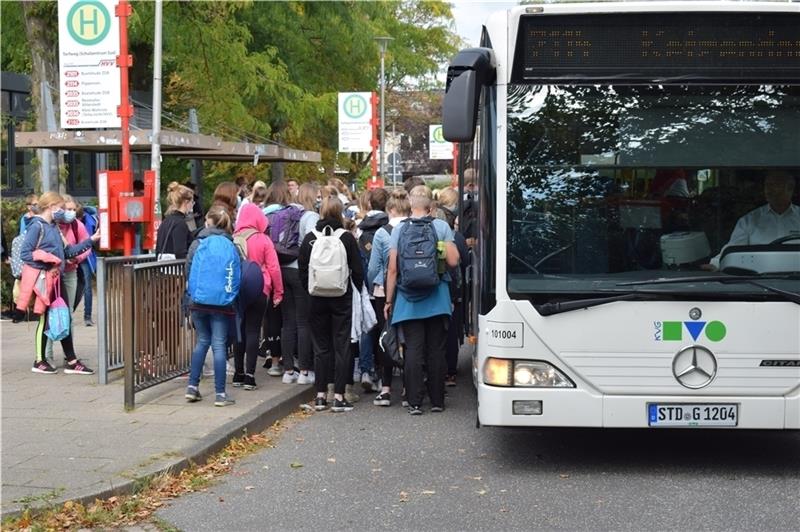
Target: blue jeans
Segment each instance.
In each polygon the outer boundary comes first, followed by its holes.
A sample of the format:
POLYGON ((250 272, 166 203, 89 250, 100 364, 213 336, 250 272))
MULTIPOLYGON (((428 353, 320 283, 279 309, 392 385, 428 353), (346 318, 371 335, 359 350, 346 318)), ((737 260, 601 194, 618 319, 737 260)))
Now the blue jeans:
POLYGON ((373 371, 374 367, 374 363, 373 340, 372 335, 376 333, 375 329, 369 333, 362 334, 359 344, 359 368, 361 373, 368 373, 373 371))
POLYGON ((89 264, 88 260, 85 260, 79 264, 83 273, 85 284, 83 297, 84 305, 84 319, 87 320, 91 319, 92 313, 92 283, 93 275, 91 267, 89 264))
POLYGON ((214 364, 215 394, 225 393, 227 346, 227 340, 230 320, 228 315, 220 313, 201 310, 192 310, 192 320, 196 331, 197 342, 191 358, 191 365, 189 385, 198 387, 203 366, 209 347, 212 349, 214 364))

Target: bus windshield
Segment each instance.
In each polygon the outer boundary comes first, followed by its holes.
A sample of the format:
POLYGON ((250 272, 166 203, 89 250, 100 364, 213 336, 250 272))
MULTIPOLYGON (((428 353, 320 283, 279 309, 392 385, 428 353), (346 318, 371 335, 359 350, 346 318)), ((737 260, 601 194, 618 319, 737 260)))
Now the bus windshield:
MULTIPOLYGON (((767 245, 794 234, 798 239, 783 242, 800 255, 800 200, 800 87, 792 85, 544 85, 516 84, 508 86, 507 110, 508 288, 509 294, 591 293, 615 288, 621 283, 706 272, 719 267, 720 254, 733 245, 767 245), (746 223, 758 226, 742 241, 742 235, 732 235, 746 223)), ((740 292, 748 289, 735 285, 713 286, 714 292, 740 292)), ((677 282, 663 285, 664 292, 687 290, 677 282)))

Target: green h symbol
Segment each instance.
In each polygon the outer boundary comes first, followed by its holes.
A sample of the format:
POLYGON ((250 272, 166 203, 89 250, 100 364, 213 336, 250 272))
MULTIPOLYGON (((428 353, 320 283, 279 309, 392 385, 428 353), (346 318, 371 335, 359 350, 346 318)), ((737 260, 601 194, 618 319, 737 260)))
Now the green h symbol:
POLYGON ((359 118, 367 111, 366 101, 359 95, 352 95, 345 99, 343 106, 343 109, 348 116, 352 118, 359 118))
POLYGON ((85 20, 84 15, 86 10, 82 8, 79 12, 79 17, 80 31, 81 35, 85 35, 84 27, 90 24, 93 26, 94 36, 98 33, 98 9, 92 9, 92 20, 85 20))

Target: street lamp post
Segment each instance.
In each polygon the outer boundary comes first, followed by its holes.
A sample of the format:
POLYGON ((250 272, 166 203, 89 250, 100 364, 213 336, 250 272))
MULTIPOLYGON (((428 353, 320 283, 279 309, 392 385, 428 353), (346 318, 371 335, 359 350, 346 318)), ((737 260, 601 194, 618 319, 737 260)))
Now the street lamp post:
POLYGON ((381 58, 381 66, 380 87, 381 91, 380 100, 380 112, 381 116, 380 121, 381 130, 380 145, 380 171, 381 179, 385 179, 385 55, 389 42, 395 39, 391 37, 385 36, 374 38, 379 43, 381 58))

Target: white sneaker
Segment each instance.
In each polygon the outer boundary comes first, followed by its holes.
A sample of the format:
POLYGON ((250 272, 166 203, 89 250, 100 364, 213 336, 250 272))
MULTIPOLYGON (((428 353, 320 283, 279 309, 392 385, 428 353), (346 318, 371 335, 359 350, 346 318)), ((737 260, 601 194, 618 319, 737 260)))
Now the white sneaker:
POLYGON ((363 372, 360 380, 362 388, 366 391, 371 391, 373 386, 373 380, 369 372, 363 372))
POLYGON ((232 365, 229 360, 226 364, 226 375, 231 376, 235 375, 235 369, 233 365, 232 365))
POLYGON ((284 373, 281 367, 276 365, 270 366, 271 367, 267 369, 267 375, 275 377, 280 376, 284 374, 284 373))
POLYGON ((297 379, 297 384, 314 384, 315 380, 315 375, 313 371, 308 371, 306 374, 300 373, 297 379))
POLYGON ((298 381, 298 373, 294 371, 290 371, 292 372, 285 372, 283 375, 282 379, 282 383, 287 384, 292 384, 298 381))

